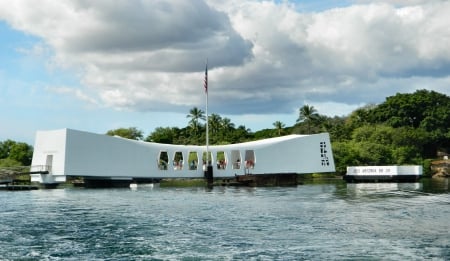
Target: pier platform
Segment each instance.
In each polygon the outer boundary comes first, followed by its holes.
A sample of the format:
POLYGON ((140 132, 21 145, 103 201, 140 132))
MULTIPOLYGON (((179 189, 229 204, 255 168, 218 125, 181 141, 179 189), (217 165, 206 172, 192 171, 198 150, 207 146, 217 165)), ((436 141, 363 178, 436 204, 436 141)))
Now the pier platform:
POLYGON ((21 185, 4 184, 0 185, 0 192, 1 190, 6 191, 15 191, 32 190, 38 190, 39 188, 39 186, 33 185, 21 185))

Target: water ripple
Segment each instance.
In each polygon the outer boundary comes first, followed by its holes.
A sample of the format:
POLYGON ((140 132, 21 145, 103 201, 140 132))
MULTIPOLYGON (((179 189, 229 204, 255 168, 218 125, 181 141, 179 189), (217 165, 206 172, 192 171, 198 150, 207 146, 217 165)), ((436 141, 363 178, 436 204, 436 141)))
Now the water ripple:
POLYGON ((0 192, 0 202, 3 208, 0 214, 0 260, 330 260, 421 260, 425 259, 448 260, 450 256, 448 232, 450 228, 448 220, 450 214, 449 193, 436 194, 414 186, 405 187, 358 187, 332 183, 317 185, 306 185, 290 188, 219 188, 211 190, 200 188, 178 189, 156 188, 139 188, 135 191, 124 189, 63 189, 8 193, 0 192))

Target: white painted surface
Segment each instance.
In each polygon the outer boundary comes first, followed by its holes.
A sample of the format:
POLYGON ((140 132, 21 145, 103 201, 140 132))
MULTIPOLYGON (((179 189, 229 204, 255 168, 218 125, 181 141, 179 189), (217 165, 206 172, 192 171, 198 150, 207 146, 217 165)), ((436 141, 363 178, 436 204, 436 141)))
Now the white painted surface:
POLYGON ((65 171, 66 169, 65 165, 66 147, 66 131, 62 130, 53 130, 49 131, 37 131, 36 136, 33 155, 31 171, 37 171, 48 170, 51 174, 31 174, 31 182, 50 183, 58 183, 66 181, 65 171), (50 157, 52 158, 51 162, 51 166, 47 165, 50 157))
MULTIPOLYGON (((202 154, 206 150, 206 146, 176 145, 161 144, 139 141, 69 129, 48 131, 39 131, 36 136, 32 166, 46 165, 48 156, 52 154, 53 160, 50 174, 32 175, 32 180, 45 183, 68 176, 100 177, 118 179, 141 178, 195 178, 204 177, 201 160, 202 154), (197 152, 200 160, 197 170, 189 170, 188 154, 191 150, 197 152), (167 151, 169 158, 168 170, 159 170, 158 165, 160 151, 167 151), (179 150, 183 155, 183 162, 182 171, 174 168, 171 160, 179 150)), ((257 174, 280 173, 305 173, 334 172, 335 168, 329 135, 326 133, 311 135, 291 135, 251 142, 219 146, 209 146, 209 150, 213 156, 212 161, 214 177, 232 177, 248 173, 257 174), (218 169, 215 158, 218 151, 225 151, 227 161, 225 169, 218 169), (245 150, 254 150, 254 167, 245 169, 245 150), (241 159, 240 169, 232 168, 232 151, 239 151, 241 159)))
POLYGON ((398 175, 422 175, 423 171, 422 166, 418 165, 411 165, 409 166, 355 166, 347 167, 347 175, 357 175, 362 176, 367 175, 387 176, 398 175))

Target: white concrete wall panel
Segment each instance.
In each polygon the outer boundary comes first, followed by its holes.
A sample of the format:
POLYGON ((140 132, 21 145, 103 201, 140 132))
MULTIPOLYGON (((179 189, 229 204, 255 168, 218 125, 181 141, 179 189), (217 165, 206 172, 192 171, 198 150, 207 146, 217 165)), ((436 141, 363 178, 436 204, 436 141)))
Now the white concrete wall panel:
POLYGON ((47 156, 52 154, 53 160, 51 165, 50 173, 57 175, 64 175, 65 171, 66 147, 66 130, 53 130, 49 131, 37 131, 36 136, 32 161, 32 170, 41 170, 42 166, 47 166, 47 156))
MULTIPOLYGON (((68 129, 61 130, 37 132, 32 165, 44 165, 48 153, 54 153, 54 171, 59 175, 96 177, 115 178, 119 179, 128 178, 188 178, 203 177, 202 160, 202 153, 206 150, 206 146, 191 146, 151 143, 68 129), (179 151, 183 152, 184 165, 182 170, 177 170, 171 165, 174 154, 179 151), (158 165, 160 151, 167 151, 169 158, 168 170, 159 170, 158 165), (197 170, 189 170, 188 154, 191 150, 197 152, 199 159, 197 170)), ((299 173, 334 172, 335 168, 329 136, 327 133, 312 135, 291 135, 245 143, 219 146, 208 146, 213 156, 211 160, 214 171, 214 177, 231 177, 248 173, 257 174, 282 173, 299 173), (226 170, 218 170, 215 157, 218 151, 224 151, 228 160, 226 170), (232 169, 231 150, 240 150, 242 159, 241 169, 232 169), (245 150, 254 150, 255 160, 254 168, 244 169, 245 150)))

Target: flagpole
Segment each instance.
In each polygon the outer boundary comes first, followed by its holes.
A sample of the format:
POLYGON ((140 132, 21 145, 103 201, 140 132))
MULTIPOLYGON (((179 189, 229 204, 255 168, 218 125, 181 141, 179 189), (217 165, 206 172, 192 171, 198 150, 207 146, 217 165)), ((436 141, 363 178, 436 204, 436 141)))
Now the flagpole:
POLYGON ((207 186, 210 188, 214 187, 213 186, 213 168, 210 161, 209 144, 209 132, 208 101, 208 59, 206 59, 205 77, 204 81, 204 85, 206 97, 206 111, 205 109, 206 117, 206 165, 205 163, 206 170, 204 174, 207 182, 207 186))
POLYGON ((206 97, 206 111, 205 109, 206 117, 206 159, 206 166, 208 166, 210 165, 209 152, 209 126, 208 107, 208 59, 206 59, 205 79, 205 84, 204 82, 206 97))

